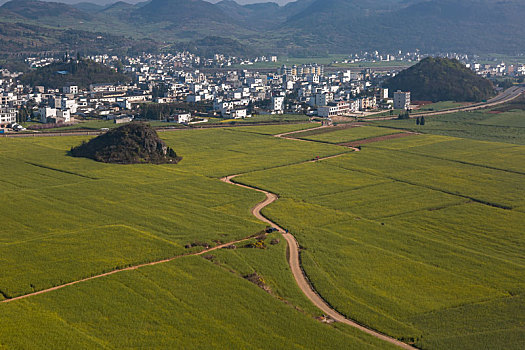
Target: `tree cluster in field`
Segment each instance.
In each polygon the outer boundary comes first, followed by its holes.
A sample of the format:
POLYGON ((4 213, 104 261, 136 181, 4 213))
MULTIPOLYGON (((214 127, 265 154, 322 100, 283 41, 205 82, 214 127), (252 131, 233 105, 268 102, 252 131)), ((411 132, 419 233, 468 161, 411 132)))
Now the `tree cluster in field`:
POLYGON ((477 75, 457 60, 444 58, 434 58, 430 57, 423 60, 417 64, 401 72, 397 75, 387 80, 384 85, 392 91, 410 91, 412 100, 417 100, 437 102, 442 101, 458 101, 479 102, 488 99, 494 95, 494 88, 492 83, 488 80, 477 75))
POLYGON ((424 116, 420 117, 417 117, 416 121, 416 125, 419 125, 424 126, 425 124, 425 120, 424 116))
POLYGON ((88 142, 84 142, 79 146, 71 148, 70 154, 75 157, 83 157, 106 163, 128 164, 154 163, 152 164, 178 163, 182 158, 178 156, 174 150, 166 145, 158 136, 156 132, 149 124, 143 123, 131 123, 110 131, 93 139, 88 142))
POLYGON ((47 66, 39 68, 25 74, 21 78, 21 82, 26 85, 35 86, 44 86, 47 88, 59 89, 67 85, 76 85, 82 88, 88 88, 90 84, 107 83, 113 84, 130 82, 132 77, 120 73, 102 64, 86 59, 72 59, 65 62, 57 62, 47 66))

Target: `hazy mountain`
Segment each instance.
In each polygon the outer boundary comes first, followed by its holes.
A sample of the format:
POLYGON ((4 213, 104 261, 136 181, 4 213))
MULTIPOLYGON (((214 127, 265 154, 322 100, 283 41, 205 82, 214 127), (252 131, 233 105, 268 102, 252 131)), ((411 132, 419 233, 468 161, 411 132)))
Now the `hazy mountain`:
POLYGON ((73 6, 61 3, 36 0, 13 0, 0 7, 0 23, 19 22, 52 27, 121 33, 137 38, 150 37, 158 41, 175 43, 190 42, 189 46, 214 44, 208 48, 220 50, 220 46, 235 43, 235 52, 239 52, 239 46, 247 46, 246 52, 277 53, 301 52, 305 55, 312 53, 348 53, 362 50, 419 49, 432 52, 443 51, 515 53, 522 50, 525 45, 525 27, 522 23, 525 16, 525 7, 522 0, 299 0, 280 6, 274 2, 261 2, 244 6, 233 0, 223 0, 215 4, 202 0, 152 0, 135 5, 136 0, 121 1, 102 7, 96 4, 83 3, 73 6), (222 38, 215 43, 203 38, 222 38))
POLYGON ((29 19, 36 19, 44 17, 71 17, 86 20, 91 19, 91 15, 85 12, 66 4, 55 2, 49 2, 34 0, 16 0, 5 3, 0 9, 0 16, 8 16, 13 13, 16 17, 20 16, 29 19))
POLYGON ((151 0, 151 1, 139 9, 135 11, 135 15, 139 16, 146 20, 151 22, 160 21, 181 22, 182 21, 198 21, 203 22, 207 21, 222 22, 226 22, 229 18, 219 7, 206 1, 200 0, 151 0))

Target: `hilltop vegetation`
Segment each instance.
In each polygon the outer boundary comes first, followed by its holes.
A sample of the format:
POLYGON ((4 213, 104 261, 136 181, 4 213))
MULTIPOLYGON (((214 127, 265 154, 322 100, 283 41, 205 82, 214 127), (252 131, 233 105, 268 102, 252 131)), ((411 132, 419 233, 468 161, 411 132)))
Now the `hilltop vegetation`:
POLYGON ((52 88, 57 89, 69 84, 78 86, 81 88, 88 88, 90 84, 103 83, 109 83, 114 84, 119 83, 123 83, 131 81, 131 77, 127 75, 119 73, 105 65, 88 60, 76 60, 72 59, 67 62, 57 62, 44 67, 38 68, 21 76, 21 82, 26 85, 37 86, 41 85, 47 88, 52 88))
POLYGON ((410 91, 412 100, 437 102, 440 101, 459 101, 478 102, 488 99, 494 95, 494 87, 490 81, 477 75, 458 61, 454 59, 428 57, 417 64, 401 72, 394 77, 387 80, 384 85, 392 91, 410 91))

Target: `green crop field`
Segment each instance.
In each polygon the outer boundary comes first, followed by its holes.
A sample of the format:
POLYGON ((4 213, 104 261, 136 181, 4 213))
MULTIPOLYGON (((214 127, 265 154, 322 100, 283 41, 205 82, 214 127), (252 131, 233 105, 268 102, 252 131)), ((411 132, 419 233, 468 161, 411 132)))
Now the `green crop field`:
POLYGON ((525 342, 523 303, 525 264, 524 206, 525 178, 523 167, 524 147, 501 143, 482 142, 445 137, 420 135, 412 137, 368 144, 362 151, 323 161, 251 173, 235 179, 239 182, 266 189, 280 195, 279 201, 263 210, 264 214, 295 234, 303 248, 302 257, 303 266, 314 286, 329 303, 342 313, 374 328, 399 338, 415 340, 417 346, 430 349, 479 349, 520 349, 525 342))
POLYGON ((390 347, 381 342, 347 327, 324 325, 306 313, 298 311, 292 306, 224 268, 198 257, 188 257, 162 265, 144 268, 134 272, 125 272, 19 302, 0 304, 0 345, 10 348, 47 348, 60 349, 83 348, 227 348, 231 349, 262 348, 288 348, 299 349, 335 346, 339 348, 360 349, 381 349, 390 347))
POLYGON ((293 137, 302 139, 336 144, 347 142, 355 141, 398 133, 403 131, 370 126, 357 126, 359 127, 354 127, 335 129, 330 129, 330 128, 307 131, 303 133, 294 134, 293 137))
POLYGON ((236 131, 267 135, 274 135, 291 132, 309 129, 314 128, 321 126, 321 123, 300 123, 298 124, 271 125, 263 126, 244 126, 240 127, 230 128, 229 129, 236 131))
MULTIPOLYGON (((170 145, 187 144, 176 149, 185 159, 177 166, 136 165, 132 166, 103 164, 67 156, 67 150, 82 141, 85 137, 55 137, 0 140, 0 165, 3 169, 2 186, 0 245, 0 301, 125 267, 178 256, 203 249, 202 244, 214 245, 250 236, 261 231, 266 226, 251 216, 249 208, 264 197, 259 193, 222 183, 216 178, 223 172, 228 173, 246 169, 261 152, 257 145, 280 152, 281 157, 261 157, 260 167, 279 166, 311 159, 321 152, 326 155, 342 152, 339 148, 327 144, 297 149, 296 142, 262 135, 268 127, 262 127, 261 134, 223 130, 193 130, 162 133, 170 145), (192 166, 192 157, 208 156, 197 166, 192 166), (196 242, 196 247, 188 249, 183 246, 196 242), (208 144, 209 139, 217 139, 215 146, 208 144)), ((19 301, 0 305, 0 348, 200 348, 204 347, 261 348, 278 344, 287 348, 344 347, 359 349, 390 348, 387 344, 346 326, 324 324, 314 319, 319 313, 299 291, 286 263, 286 244, 282 242, 265 250, 240 248, 236 251, 216 252, 218 259, 213 263, 198 257, 181 257, 169 263, 116 274, 19 301), (241 256, 272 286, 270 294, 242 277, 249 269, 238 262, 241 256)))
POLYGON ((295 235, 301 247, 301 264, 318 293, 339 312, 367 326, 425 349, 521 349, 525 343, 524 318, 525 264, 525 147, 507 143, 486 142, 431 135, 422 135, 367 144, 358 152, 333 144, 376 136, 394 130, 367 126, 311 135, 332 138, 321 143, 275 138, 273 134, 311 128, 316 124, 294 124, 160 132, 160 136, 184 159, 178 165, 111 165, 67 156, 67 151, 87 137, 0 138, 0 158, 2 197, 0 204, 0 301, 129 266, 175 257, 171 262, 118 273, 0 305, 0 349, 37 348, 313 348, 384 349, 390 345, 338 322, 329 326, 314 319, 321 314, 300 291, 288 266, 286 241, 275 232, 264 239, 266 249, 246 248, 254 239, 235 244, 237 249, 218 250, 199 256, 183 256, 213 245, 250 237, 266 227, 252 216, 249 209, 265 197, 260 193, 220 182, 222 176, 245 173, 234 180, 279 194, 279 200, 263 210, 264 214, 295 235), (313 163, 316 157, 339 156, 313 163))
POLYGON ((502 142, 525 145, 525 110, 513 110, 501 113, 492 111, 459 112, 437 116, 431 116, 425 117, 425 126, 417 126, 415 120, 399 120, 377 121, 371 123, 377 125, 423 133, 465 138, 497 142, 502 142))
POLYGON ((438 111, 455 108, 461 107, 465 105, 465 103, 450 101, 441 101, 443 102, 438 102, 425 105, 422 106, 416 110, 416 112, 429 111, 438 111))

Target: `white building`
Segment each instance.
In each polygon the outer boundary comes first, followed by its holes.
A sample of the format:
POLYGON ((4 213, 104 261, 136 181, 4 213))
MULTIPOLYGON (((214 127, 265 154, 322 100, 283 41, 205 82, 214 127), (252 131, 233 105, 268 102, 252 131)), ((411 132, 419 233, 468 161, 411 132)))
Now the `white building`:
POLYGON ((3 128, 7 127, 7 125, 12 124, 16 122, 17 112, 16 108, 2 107, 4 108, 0 108, 0 127, 3 128))
POLYGON ((189 123, 192 119, 192 117, 190 113, 185 113, 183 114, 179 114, 174 116, 174 118, 173 118, 175 122, 184 124, 189 123))
POLYGON ((71 85, 69 86, 64 86, 63 89, 63 93, 66 94, 78 94, 78 86, 71 85))
POLYGON ((63 110, 69 110, 71 114, 75 114, 77 112, 78 106, 75 100, 71 100, 66 98, 61 99, 61 103, 60 108, 63 110))
POLYGON ((330 104, 326 106, 322 106, 318 108, 318 116, 326 118, 329 117, 346 115, 350 113, 351 109, 350 103, 346 101, 340 101, 336 103, 330 103, 330 104))
POLYGON ((38 112, 39 112, 41 122, 43 123, 47 123, 48 121, 48 119, 56 118, 57 114, 57 109, 49 107, 41 107, 38 112))
POLYGON ((284 99, 286 99, 282 96, 273 96, 272 99, 272 110, 276 112, 277 113, 282 114, 284 111, 284 99))
POLYGON ((410 92, 403 92, 399 90, 395 92, 394 93, 394 109, 401 109, 406 110, 410 109, 411 97, 411 96, 410 92))

